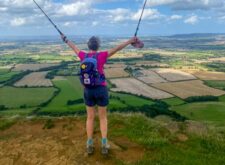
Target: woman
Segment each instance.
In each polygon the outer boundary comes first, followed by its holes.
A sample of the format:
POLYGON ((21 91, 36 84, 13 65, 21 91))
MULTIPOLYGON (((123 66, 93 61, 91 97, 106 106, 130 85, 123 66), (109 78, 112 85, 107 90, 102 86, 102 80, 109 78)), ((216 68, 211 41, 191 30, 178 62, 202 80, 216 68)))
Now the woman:
MULTIPOLYGON (((96 104, 98 107, 98 112, 100 123, 100 127, 102 139, 101 144, 102 142, 102 154, 108 154, 109 147, 107 139, 107 133, 108 129, 107 124, 107 105, 109 104, 109 100, 108 93, 106 85, 106 81, 104 80, 100 85, 93 88, 90 88, 84 87, 84 97, 87 113, 86 129, 87 133, 87 153, 89 154, 93 154, 94 150, 93 135, 94 128, 95 108, 96 104)), ((60 35, 65 43, 71 48, 72 48, 81 61, 82 62, 85 58, 86 56, 91 57, 95 56, 97 53, 96 61, 97 59, 97 69, 100 74, 104 75, 104 65, 107 61, 108 58, 112 56, 117 52, 121 50, 127 46, 131 44, 135 44, 139 41, 137 37, 134 37, 112 49, 108 51, 102 51, 98 52, 98 51, 100 47, 100 42, 99 38, 94 36, 90 38, 87 44, 89 49, 88 53, 85 52, 80 50, 73 42, 68 40, 64 35, 60 35)))

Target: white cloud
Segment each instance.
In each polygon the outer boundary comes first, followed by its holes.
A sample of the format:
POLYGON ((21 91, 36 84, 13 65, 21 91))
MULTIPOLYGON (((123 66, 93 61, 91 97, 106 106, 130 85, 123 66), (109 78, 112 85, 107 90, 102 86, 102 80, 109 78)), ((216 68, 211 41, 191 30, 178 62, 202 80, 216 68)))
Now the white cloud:
POLYGON ((172 15, 171 17, 170 15, 170 20, 178 20, 183 18, 183 16, 179 15, 172 15))
POLYGON ((90 3, 82 2, 83 1, 79 1, 71 4, 62 5, 62 7, 58 10, 60 11, 57 11, 58 14, 70 16, 79 15, 84 15, 88 13, 90 9, 90 3))
POLYGON ((10 21, 11 26, 20 26, 25 24, 26 23, 26 19, 24 18, 14 18, 14 19, 10 21))
MULTIPOLYGON (((147 9, 144 11, 143 18, 143 19, 148 20, 156 19, 161 17, 162 16, 157 9, 147 9)), ((132 17, 133 20, 138 20, 140 17, 142 10, 137 11, 139 12, 134 13, 134 15, 132 17)))
MULTIPOLYGON (((116 8, 118 9, 109 10, 107 14, 108 15, 107 18, 111 19, 112 22, 119 22, 124 21, 129 19, 131 12, 130 10, 121 8, 116 8)), ((105 10, 104 12, 106 12, 105 10)))
POLYGON ((9 9, 5 7, 0 7, 0 11, 7 11, 9 9))
MULTIPOLYGON (((142 10, 138 10, 137 12, 134 12, 130 10, 126 9, 118 8, 119 9, 110 10, 107 17, 113 21, 111 22, 116 22, 131 21, 135 21, 139 20, 139 19, 141 15, 142 10)), ((149 20, 161 18, 163 15, 156 9, 146 9, 144 12, 143 16, 143 20, 149 20)))
POLYGON ((198 22, 198 18, 195 14, 194 16, 192 16, 188 18, 185 20, 184 19, 184 23, 188 24, 192 24, 193 25, 197 23, 198 22))
POLYGON ((149 1, 148 1, 147 5, 150 6, 155 6, 164 5, 171 4, 177 1, 178 0, 151 0, 149 1))
POLYGON ((92 26, 96 26, 100 23, 97 21, 93 21, 92 24, 92 26))
POLYGON ((78 24, 78 22, 74 21, 66 21, 68 22, 64 22, 63 25, 63 26, 67 27, 71 27, 78 24))
POLYGON ((225 1, 223 0, 151 0, 149 1, 148 2, 148 6, 154 6, 167 5, 171 7, 172 9, 177 10, 196 10, 200 9, 203 10, 207 10, 215 8, 221 8, 225 6, 225 1))

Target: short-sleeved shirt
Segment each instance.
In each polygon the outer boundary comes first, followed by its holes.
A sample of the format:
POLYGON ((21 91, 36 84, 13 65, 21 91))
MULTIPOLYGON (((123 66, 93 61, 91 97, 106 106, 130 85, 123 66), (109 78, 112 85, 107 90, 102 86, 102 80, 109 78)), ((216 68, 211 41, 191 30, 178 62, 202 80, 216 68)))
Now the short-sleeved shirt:
MULTIPOLYGON (((91 57, 97 54, 98 53, 97 60, 97 69, 100 74, 104 74, 104 65, 106 64, 108 56, 108 51, 98 52, 89 53, 83 52, 85 51, 80 51, 78 55, 78 56, 80 59, 80 61, 83 61, 85 57, 86 54, 88 54, 88 57, 91 57)), ((104 82, 100 85, 106 86, 107 84, 108 83, 104 82)))

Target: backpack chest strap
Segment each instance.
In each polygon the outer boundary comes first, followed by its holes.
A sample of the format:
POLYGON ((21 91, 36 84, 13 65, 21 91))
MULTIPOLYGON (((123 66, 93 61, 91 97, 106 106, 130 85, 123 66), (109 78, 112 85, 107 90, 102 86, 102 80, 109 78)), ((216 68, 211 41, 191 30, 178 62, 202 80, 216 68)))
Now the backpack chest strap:
POLYGON ((97 60, 99 53, 94 54, 92 57, 89 57, 88 53, 86 53, 84 59, 89 58, 93 58, 97 60))

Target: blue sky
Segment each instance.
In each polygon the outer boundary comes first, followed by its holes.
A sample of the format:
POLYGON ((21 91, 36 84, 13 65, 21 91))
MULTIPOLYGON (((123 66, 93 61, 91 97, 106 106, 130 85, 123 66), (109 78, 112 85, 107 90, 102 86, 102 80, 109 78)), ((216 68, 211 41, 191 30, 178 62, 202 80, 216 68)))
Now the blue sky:
MULTIPOLYGON (((72 35, 104 35, 127 36, 133 36, 141 10, 143 4, 143 0, 36 0, 65 34, 72 35)), ((143 36, 156 35, 165 35, 191 33, 225 33, 225 0, 148 0, 148 3, 144 15, 143 21, 141 25, 139 34, 143 36)), ((45 35, 57 35, 57 33, 34 4, 32 0, 0 0, 0 36, 15 36, 36 35, 40 36, 45 35)))

